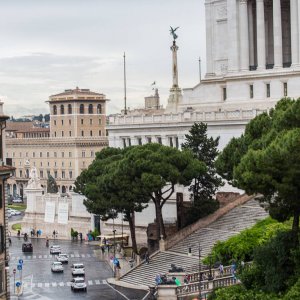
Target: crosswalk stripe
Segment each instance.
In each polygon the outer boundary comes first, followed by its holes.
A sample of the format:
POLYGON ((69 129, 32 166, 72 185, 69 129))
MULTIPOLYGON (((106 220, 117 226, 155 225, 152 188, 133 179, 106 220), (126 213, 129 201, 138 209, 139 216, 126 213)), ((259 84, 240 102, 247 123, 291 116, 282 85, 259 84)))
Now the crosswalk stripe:
POLYGON ((60 282, 59 285, 60 286, 64 286, 64 282, 60 282))
POLYGON ((104 284, 107 284, 107 281, 106 280, 102 280, 103 285, 104 284))
POLYGON ((44 258, 48 258, 48 255, 44 255, 44 258))
POLYGON ((83 254, 80 256, 84 258, 85 256, 85 254, 83 254))
POLYGON ((42 255, 39 255, 39 258, 42 258, 42 255))
POLYGON ((75 257, 79 258, 81 256, 79 254, 75 254, 75 257))
POLYGON ((34 283, 32 283, 31 286, 33 288, 37 285, 34 283))
POLYGON ((49 283, 45 283, 45 287, 49 287, 50 286, 49 283))
POLYGON ((100 285, 100 281, 99 280, 95 280, 95 284, 98 285, 100 285))
POLYGON ((57 283, 56 282, 52 282, 52 286, 55 287, 57 286, 57 283))
POLYGON ((40 289, 43 285, 42 283, 38 283, 37 285, 40 289))
POLYGON ((24 288, 28 287, 28 283, 26 282, 24 282, 23 285, 24 288))
POLYGON ((71 282, 67 282, 66 284, 67 286, 71 286, 71 282))
POLYGON ((89 285, 93 285, 93 281, 91 280, 89 280, 88 283, 89 285))
POLYGON ((87 257, 91 257, 91 255, 89 254, 87 254, 87 257))
POLYGON ((74 258, 74 254, 69 255, 73 258, 74 258))
POLYGON ((36 259, 36 255, 33 255, 33 259, 36 259))

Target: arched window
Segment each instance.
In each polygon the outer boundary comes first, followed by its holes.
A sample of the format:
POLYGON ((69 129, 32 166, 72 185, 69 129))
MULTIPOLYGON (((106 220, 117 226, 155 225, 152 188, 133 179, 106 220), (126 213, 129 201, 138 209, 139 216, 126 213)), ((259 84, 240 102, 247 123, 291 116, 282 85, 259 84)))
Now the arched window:
POLYGON ((57 115, 57 106, 55 104, 53 107, 53 114, 56 115, 57 115))
POLYGON ((61 105, 60 108, 60 114, 62 114, 63 116, 64 112, 64 105, 61 105))
POLYGON ((68 114, 72 114, 72 105, 70 104, 68 104, 68 114))
POLYGON ((89 104, 88 111, 89 114, 93 114, 93 105, 91 104, 89 104))
POLYGON ((101 104, 98 104, 97 107, 97 114, 101 114, 102 112, 102 108, 101 104))
POLYGON ((80 104, 80 114, 84 114, 84 104, 80 104))

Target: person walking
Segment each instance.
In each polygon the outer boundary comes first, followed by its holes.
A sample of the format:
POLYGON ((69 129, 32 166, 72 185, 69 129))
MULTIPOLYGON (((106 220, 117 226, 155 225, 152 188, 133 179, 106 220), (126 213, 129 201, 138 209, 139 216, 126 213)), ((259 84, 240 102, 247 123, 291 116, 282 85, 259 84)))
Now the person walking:
POLYGON ((149 255, 148 250, 145 254, 145 260, 146 264, 149 264, 150 259, 149 261, 149 255))
POLYGON ((222 263, 219 265, 220 278, 221 277, 223 277, 224 271, 224 267, 222 263))

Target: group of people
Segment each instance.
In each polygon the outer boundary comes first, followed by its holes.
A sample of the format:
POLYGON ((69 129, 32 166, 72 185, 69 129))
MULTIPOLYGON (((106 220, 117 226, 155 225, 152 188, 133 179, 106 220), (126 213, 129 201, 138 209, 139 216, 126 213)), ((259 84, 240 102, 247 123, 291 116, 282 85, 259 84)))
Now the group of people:
POLYGON ((36 232, 35 229, 31 229, 30 233, 32 238, 33 237, 36 235, 38 239, 39 236, 41 236, 42 232, 39 228, 36 232))

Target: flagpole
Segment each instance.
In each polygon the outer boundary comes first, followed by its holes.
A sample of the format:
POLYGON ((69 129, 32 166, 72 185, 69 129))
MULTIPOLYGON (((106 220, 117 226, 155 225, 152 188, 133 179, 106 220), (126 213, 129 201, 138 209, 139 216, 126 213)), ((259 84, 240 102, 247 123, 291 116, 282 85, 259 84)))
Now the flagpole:
POLYGON ((201 81, 201 57, 199 57, 199 71, 200 83, 201 81))
POLYGON ((126 96, 126 60, 125 51, 124 53, 124 57, 123 55, 124 61, 124 107, 125 105, 124 109, 124 113, 126 116, 127 112, 126 96))

